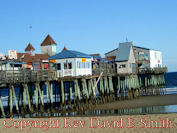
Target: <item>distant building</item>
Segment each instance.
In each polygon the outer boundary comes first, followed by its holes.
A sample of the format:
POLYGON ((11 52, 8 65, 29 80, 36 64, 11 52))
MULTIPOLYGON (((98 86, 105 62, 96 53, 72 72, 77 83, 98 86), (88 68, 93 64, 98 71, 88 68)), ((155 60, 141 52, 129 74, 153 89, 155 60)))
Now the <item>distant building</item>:
POLYGON ((100 62, 102 58, 101 59, 101 55, 97 53, 98 54, 91 54, 89 55, 93 57, 93 62, 100 62))
MULTIPOLYGON (((162 67, 162 53, 160 51, 154 50, 153 50, 146 48, 135 46, 133 46, 134 55, 135 55, 136 62, 139 68, 153 68, 162 67)), ((118 49, 120 48, 116 48, 116 49, 110 51, 106 53, 105 54, 105 61, 106 59, 110 60, 115 61, 115 58, 120 50, 118 49)))
POLYGON ((116 56, 107 56, 109 57, 105 57, 104 60, 104 61, 109 63, 110 62, 115 62, 116 56))
POLYGON ((151 49, 136 46, 134 46, 133 50, 134 48, 135 59, 136 57, 136 63, 137 63, 139 68, 150 68, 150 64, 149 51, 151 49))
POLYGON ((24 68, 37 70, 42 69, 47 69, 49 68, 48 64, 48 60, 49 56, 46 54, 37 54, 35 53, 35 49, 31 44, 30 42, 27 47, 25 49, 25 53, 18 53, 17 51, 17 60, 23 63, 22 67, 24 68))
POLYGON ((31 44, 30 42, 26 48, 25 47, 25 52, 31 54, 29 55, 34 55, 35 53, 35 49, 31 44))
POLYGON ((154 50, 150 50, 149 54, 150 52, 150 67, 153 68, 162 67, 162 53, 159 51, 154 50))
POLYGON ((6 60, 6 56, 5 58, 4 54, 0 53, 0 60, 6 60))
POLYGON ((138 65, 139 68, 157 68, 162 67, 162 53, 159 51, 146 48, 145 48, 134 46, 134 50, 136 61, 138 65))
POLYGON ((116 56, 118 52, 118 48, 114 49, 106 53, 105 54, 105 58, 112 57, 116 57, 116 56))
POLYGON ((10 70, 12 71, 15 70, 13 71, 20 70, 22 69, 22 65, 25 63, 18 62, 14 62, 7 60, 5 61, 3 61, 0 65, 0 70, 10 70))
POLYGON ((57 54, 57 44, 56 43, 49 34, 47 36, 41 44, 41 53, 44 54, 48 54, 50 56, 57 54))
POLYGON ((92 69, 91 65, 92 57, 88 55, 77 51, 69 50, 66 49, 61 52, 53 56, 49 57, 49 60, 52 60, 53 63, 54 59, 57 65, 57 77, 74 76, 93 75, 92 74, 92 69))
POLYGON ((132 73, 136 72, 137 67, 136 66, 136 62, 134 53, 133 49, 133 45, 132 42, 127 42, 123 43, 120 43, 119 46, 119 52, 118 52, 115 60, 117 65, 117 72, 120 73, 132 73))

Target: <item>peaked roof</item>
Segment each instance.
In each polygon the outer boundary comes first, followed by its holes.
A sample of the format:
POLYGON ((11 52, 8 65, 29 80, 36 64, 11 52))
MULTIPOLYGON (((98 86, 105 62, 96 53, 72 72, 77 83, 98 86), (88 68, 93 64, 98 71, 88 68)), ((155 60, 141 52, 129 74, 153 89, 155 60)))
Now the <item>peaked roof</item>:
POLYGON ((68 49, 64 46, 63 50, 61 51, 64 51, 68 49))
POLYGON ((128 61, 129 59, 130 52, 132 44, 132 42, 127 42, 123 43, 119 43, 119 49, 118 47, 119 51, 117 54, 116 59, 116 61, 122 62, 120 61, 128 61))
POLYGON ((35 50, 35 49, 31 44, 30 42, 27 47, 26 46, 25 51, 28 51, 35 50))
POLYGON ((91 56, 87 55, 87 54, 76 51, 70 50, 65 50, 53 56, 49 57, 49 59, 57 59, 72 58, 91 58, 91 56))
POLYGON ((41 44, 41 46, 45 46, 53 44, 57 44, 56 43, 49 34, 47 36, 41 44))
POLYGON ((46 54, 36 54, 33 56, 29 55, 31 54, 25 53, 17 53, 17 59, 19 60, 23 58, 23 61, 26 62, 41 62, 43 60, 48 60, 49 56, 46 54))

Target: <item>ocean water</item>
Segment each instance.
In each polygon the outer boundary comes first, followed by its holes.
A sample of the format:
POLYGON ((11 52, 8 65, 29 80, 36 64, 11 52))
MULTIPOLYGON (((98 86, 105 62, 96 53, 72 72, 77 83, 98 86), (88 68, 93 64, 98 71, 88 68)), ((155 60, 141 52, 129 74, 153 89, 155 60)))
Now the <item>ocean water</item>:
MULTIPOLYGON (((172 113, 177 112, 177 105, 169 105, 167 106, 154 106, 135 108, 126 109, 116 110, 96 110, 91 114, 94 115, 98 115, 111 114, 109 115, 116 114, 120 115, 125 114, 144 114, 161 113, 172 113)), ((170 72, 165 74, 166 88, 166 94, 177 94, 177 72, 170 72)), ((3 106, 7 106, 8 104, 8 89, 6 88, 0 90, 0 94, 3 105, 3 106)), ((44 103, 46 103, 46 93, 44 90, 44 103)), ((19 89, 16 89, 16 95, 18 96, 19 92, 19 89)), ((74 113, 74 117, 75 115, 77 113, 74 113)), ((59 98, 60 97, 56 98, 59 99, 59 98)), ((14 105, 15 107, 15 102, 14 105)), ((17 98, 18 101, 18 97, 17 98)), ((34 100, 34 97, 33 98, 34 100)))
POLYGON ((166 88, 167 94, 177 94, 177 72, 169 72, 165 74, 166 88))

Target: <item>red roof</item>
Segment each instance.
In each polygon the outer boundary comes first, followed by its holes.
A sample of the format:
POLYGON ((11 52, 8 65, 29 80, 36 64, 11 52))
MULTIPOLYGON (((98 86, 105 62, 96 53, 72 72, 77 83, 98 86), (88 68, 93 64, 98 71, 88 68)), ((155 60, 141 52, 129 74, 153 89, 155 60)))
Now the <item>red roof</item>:
POLYGON ((104 58, 104 59, 108 61, 115 60, 116 58, 116 56, 111 56, 104 58))
POLYGON ((30 42, 27 47, 26 46, 25 51, 28 51, 35 50, 35 49, 31 44, 30 42))
POLYGON ((48 60, 49 56, 46 54, 36 54, 33 56, 28 53, 17 53, 17 57, 19 61, 21 58, 21 61, 23 57, 23 61, 26 62, 41 62, 43 60, 48 60))
POLYGON ((64 51, 68 49, 64 46, 63 50, 61 51, 64 51))
POLYGON ((57 44, 56 43, 49 34, 47 36, 41 44, 41 46, 45 46, 53 44, 57 44))

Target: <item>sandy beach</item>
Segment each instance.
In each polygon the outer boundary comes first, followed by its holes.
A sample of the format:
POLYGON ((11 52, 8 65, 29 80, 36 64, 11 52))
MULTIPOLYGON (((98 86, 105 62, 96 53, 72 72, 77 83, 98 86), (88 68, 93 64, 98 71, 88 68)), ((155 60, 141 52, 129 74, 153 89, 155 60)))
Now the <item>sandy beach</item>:
POLYGON ((153 132, 160 133, 175 133, 177 130, 177 114, 155 114, 151 115, 140 115, 114 116, 92 117, 63 117, 53 118, 49 119, 49 118, 42 119, 32 118, 34 119, 29 118, 25 119, 1 119, 0 122, 0 131, 1 133, 22 132, 36 132, 34 133, 39 132, 38 133, 43 131, 46 132, 54 133, 58 132, 75 133, 83 133, 83 132, 87 133, 91 132, 93 133, 97 132, 114 133, 112 132, 129 133, 133 132, 136 133, 149 133, 153 132))
MULTIPOLYGON (((93 133, 97 132, 114 133, 112 132, 129 133, 133 132, 136 133, 149 133, 153 132, 160 133, 175 133, 177 129, 177 113, 173 113, 169 114, 158 114, 136 115, 123 115, 119 116, 117 115, 109 116, 103 115, 105 116, 95 116, 73 117, 65 117, 43 118, 29 118, 11 119, 9 118, 0 120, 0 132, 4 133, 17 132, 48 132, 53 133, 58 132, 81 133, 85 132, 86 133, 93 132, 93 133)), ((165 95, 163 96, 147 96, 139 97, 135 99, 131 100, 126 100, 118 101, 101 105, 99 105, 94 109, 115 109, 130 108, 141 107, 161 105, 170 105, 177 104, 177 95, 165 95)))

